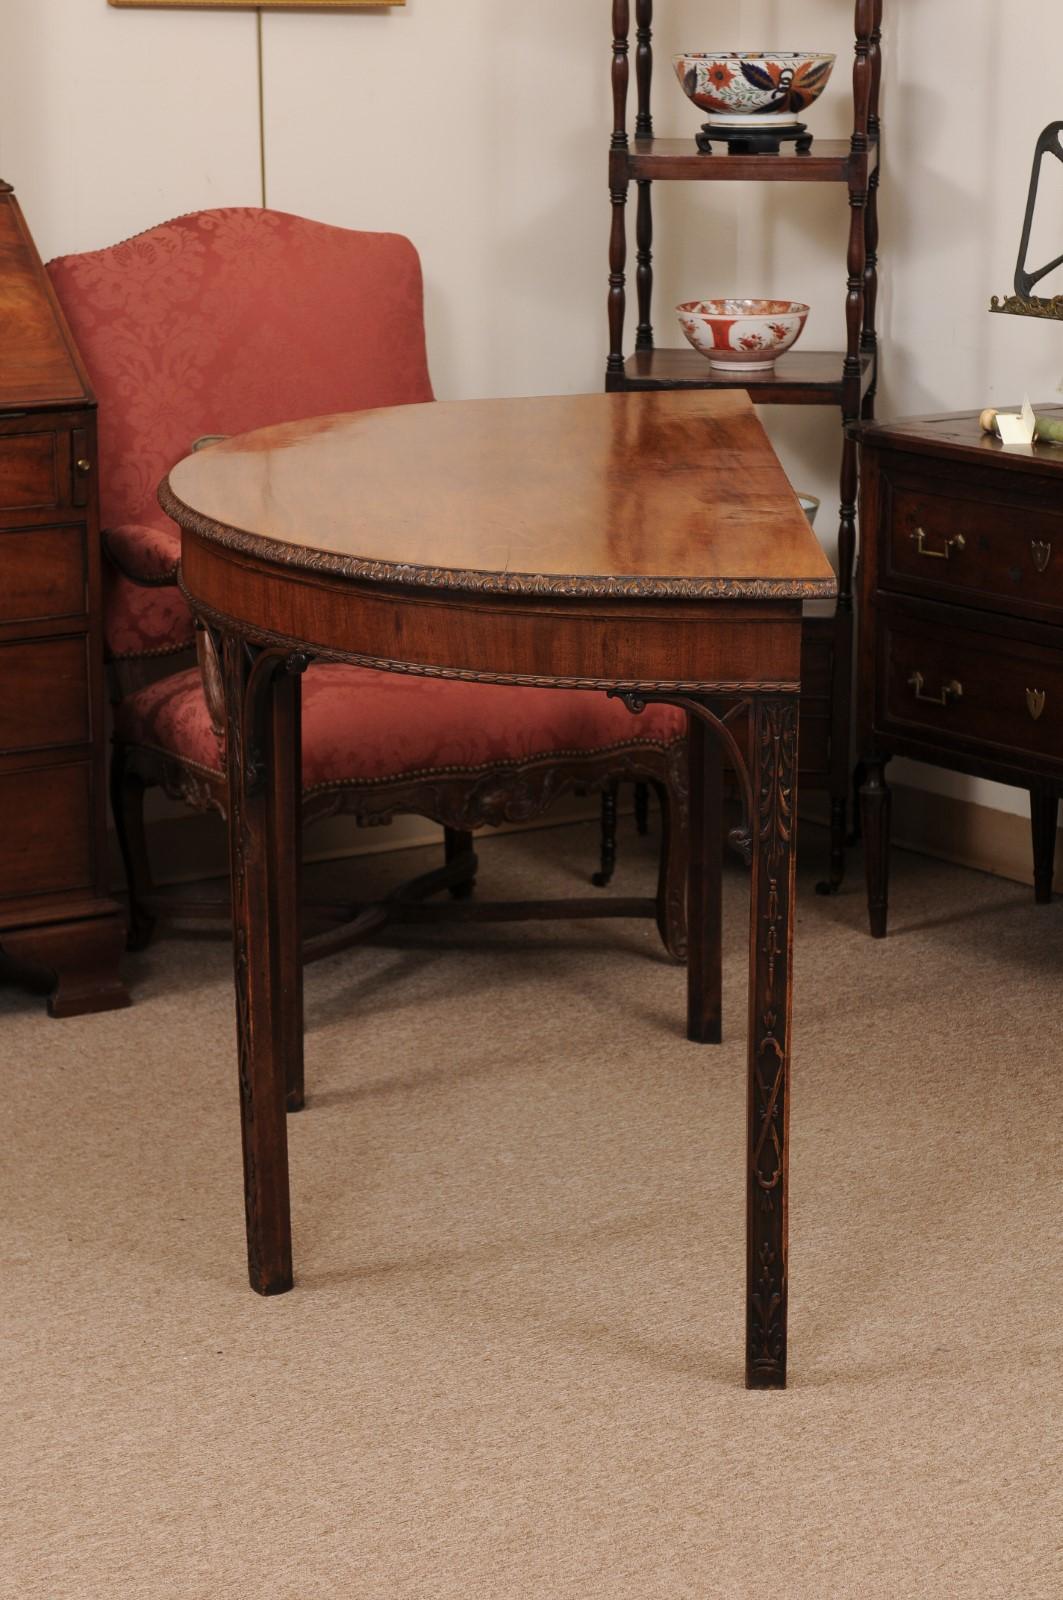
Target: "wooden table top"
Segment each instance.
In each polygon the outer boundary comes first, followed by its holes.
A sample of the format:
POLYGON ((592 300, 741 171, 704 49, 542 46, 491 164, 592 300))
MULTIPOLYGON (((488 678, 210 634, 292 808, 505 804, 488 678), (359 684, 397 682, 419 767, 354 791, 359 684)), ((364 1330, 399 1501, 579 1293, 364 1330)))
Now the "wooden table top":
MULTIPOLYGON (((985 465, 1011 471, 1039 474, 1063 470, 1063 447, 1038 441, 1033 446, 1012 446, 1003 444, 1000 439, 983 431, 980 424, 981 412, 968 411, 853 424, 852 431, 859 439, 883 448, 962 460, 969 466, 985 465)), ((1036 414, 1063 420, 1063 409, 1056 403, 1034 405, 1036 414)), ((1021 409, 1021 403, 995 409, 1016 412, 1021 409)))
POLYGON ((836 592, 835 576, 794 495, 746 394, 727 392, 594 395, 430 403, 307 420, 267 428, 201 450, 178 463, 159 492, 163 509, 200 536, 285 567, 423 587, 560 596, 794 598, 830 596, 836 592))

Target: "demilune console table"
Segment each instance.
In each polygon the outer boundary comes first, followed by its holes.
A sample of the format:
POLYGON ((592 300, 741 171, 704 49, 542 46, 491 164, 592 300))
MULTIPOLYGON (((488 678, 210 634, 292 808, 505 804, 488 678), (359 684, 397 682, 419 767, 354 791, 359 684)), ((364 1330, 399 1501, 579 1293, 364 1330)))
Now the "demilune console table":
POLYGON ((738 774, 746 813, 736 839, 752 865, 748 1070, 746 1382, 753 1388, 785 1385, 787 1297, 787 1138, 802 600, 835 593, 835 579, 744 393, 694 393, 461 402, 402 407, 282 425, 215 445, 179 463, 161 488, 160 503, 182 528, 182 584, 193 607, 212 632, 224 668, 236 1002, 249 1269, 253 1288, 266 1295, 293 1285, 285 1105, 287 1089, 302 1086, 302 1003, 298 919, 300 675, 312 656, 410 673, 616 693, 636 715, 651 699, 685 707, 690 726, 689 1037, 706 1042, 720 1038, 720 786, 723 752, 738 774))

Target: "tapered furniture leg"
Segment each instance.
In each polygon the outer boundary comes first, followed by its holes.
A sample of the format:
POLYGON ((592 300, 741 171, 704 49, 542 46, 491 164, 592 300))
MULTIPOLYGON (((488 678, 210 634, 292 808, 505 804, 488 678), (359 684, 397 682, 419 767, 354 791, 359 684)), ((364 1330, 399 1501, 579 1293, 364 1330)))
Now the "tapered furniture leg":
POLYGON ((789 695, 759 699, 755 704, 751 779, 753 795, 749 1023, 747 1214, 747 1389, 785 1388, 787 1320, 788 1135, 798 727, 798 697, 789 695))
POLYGON ((273 1003, 281 1008, 277 1021, 281 1055, 285 1076, 285 1104, 289 1113, 304 1108, 304 1056, 303 964, 301 931, 302 823, 301 744, 301 672, 305 662, 301 657, 288 659, 275 675, 272 706, 271 757, 273 780, 268 790, 270 871, 275 886, 278 928, 273 1003))
POLYGON ((655 784, 661 817, 661 831, 657 899, 657 927, 666 950, 674 961, 686 963, 688 953, 686 902, 688 867, 688 817, 686 783, 655 784))
POLYGON ((1030 793, 1031 823, 1034 865, 1035 900, 1038 905, 1051 903, 1053 886, 1059 800, 1057 793, 1031 788, 1030 793))
POLYGON ((860 802, 860 792, 866 776, 866 769, 863 762, 859 762, 853 771, 851 783, 851 830, 847 843, 854 846, 860 843, 862 839, 862 832, 860 802))
POLYGON ((592 875, 592 883, 598 887, 607 887, 615 871, 617 844, 617 817, 618 783, 612 782, 602 791, 600 830, 600 870, 592 875))
POLYGON ((287 1098, 302 1101, 302 976, 298 908, 298 829, 300 784, 299 677, 303 659, 264 652, 226 635, 223 646, 234 967, 249 1277, 253 1289, 264 1295, 283 1293, 293 1286, 286 1111, 287 1098))
POLYGON ((860 792, 861 827, 864 838, 869 925, 872 938, 884 938, 887 932, 891 814, 891 794, 885 779, 885 759, 870 757, 864 761, 865 777, 860 792))
POLYGON ((689 804, 689 841, 687 907, 688 971, 688 1038, 693 1042, 718 1043, 722 1038, 722 752, 711 731, 698 716, 688 716, 689 804))

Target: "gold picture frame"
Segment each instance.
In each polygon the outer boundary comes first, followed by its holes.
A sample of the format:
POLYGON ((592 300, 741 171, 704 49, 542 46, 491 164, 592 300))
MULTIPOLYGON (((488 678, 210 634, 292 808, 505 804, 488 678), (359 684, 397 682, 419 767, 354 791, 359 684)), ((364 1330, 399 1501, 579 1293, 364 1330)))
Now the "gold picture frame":
POLYGON ((206 9, 246 10, 260 11, 271 9, 293 11, 377 9, 404 5, 407 0, 108 0, 111 6, 123 8, 206 9))

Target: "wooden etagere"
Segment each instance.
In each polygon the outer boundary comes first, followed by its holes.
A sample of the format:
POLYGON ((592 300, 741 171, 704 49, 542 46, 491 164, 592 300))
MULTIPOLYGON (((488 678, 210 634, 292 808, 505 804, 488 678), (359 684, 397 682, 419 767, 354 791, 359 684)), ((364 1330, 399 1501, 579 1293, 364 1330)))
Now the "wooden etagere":
POLYGON ((879 362, 876 329, 882 0, 856 0, 852 135, 849 140, 815 140, 809 153, 730 155, 721 143, 710 155, 698 152, 694 140, 656 139, 650 101, 653 75, 653 0, 613 0, 613 127, 608 171, 612 214, 608 308, 610 344, 606 375, 607 391, 742 387, 757 404, 835 406, 841 413, 840 519, 838 545, 838 597, 833 616, 805 618, 800 769, 803 788, 829 792, 831 803, 831 867, 827 889, 836 890, 843 878, 851 756, 851 694, 853 651, 853 599, 858 475, 856 442, 845 432, 848 423, 873 419, 879 362), (797 350, 781 358, 773 375, 754 380, 721 376, 693 349, 657 347, 651 319, 653 284, 653 183, 664 181, 834 182, 847 192, 851 215, 847 253, 846 348, 832 353, 797 350), (627 205, 631 184, 637 188, 635 281, 638 317, 633 353, 625 355, 628 242, 627 205), (635 24, 634 62, 637 106, 633 138, 628 133, 632 13, 635 24))

